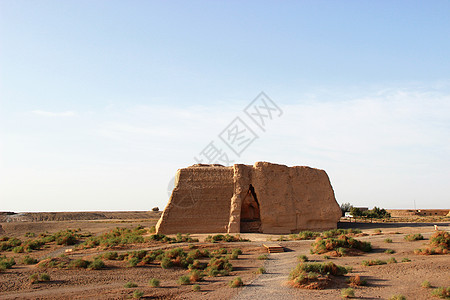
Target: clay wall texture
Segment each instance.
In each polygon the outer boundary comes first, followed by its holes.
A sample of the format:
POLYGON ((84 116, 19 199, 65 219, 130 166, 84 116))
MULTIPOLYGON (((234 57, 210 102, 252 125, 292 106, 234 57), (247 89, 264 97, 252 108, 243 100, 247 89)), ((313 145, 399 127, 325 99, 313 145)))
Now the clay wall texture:
POLYGON ((254 166, 238 164, 231 167, 223 167, 208 165, 197 165, 179 170, 174 190, 167 206, 157 225, 157 232, 166 234, 182 232, 187 233, 226 233, 251 232, 274 233, 291 233, 303 230, 322 230, 336 228, 341 212, 328 177, 325 171, 308 167, 298 166, 292 167, 264 162, 257 162, 254 166))

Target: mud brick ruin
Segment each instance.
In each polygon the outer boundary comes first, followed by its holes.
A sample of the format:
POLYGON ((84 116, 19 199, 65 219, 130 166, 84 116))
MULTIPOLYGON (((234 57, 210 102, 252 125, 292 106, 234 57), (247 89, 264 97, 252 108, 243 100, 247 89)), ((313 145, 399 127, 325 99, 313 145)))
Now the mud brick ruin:
POLYGON ((186 233, 229 233, 252 232, 283 234, 298 232, 302 230, 322 230, 336 228, 341 212, 328 177, 326 171, 303 166, 296 166, 292 167, 264 162, 257 162, 253 166, 240 164, 229 167, 218 165, 196 165, 178 170, 175 182, 175 187, 166 208, 156 226, 157 232, 163 234, 186 233))

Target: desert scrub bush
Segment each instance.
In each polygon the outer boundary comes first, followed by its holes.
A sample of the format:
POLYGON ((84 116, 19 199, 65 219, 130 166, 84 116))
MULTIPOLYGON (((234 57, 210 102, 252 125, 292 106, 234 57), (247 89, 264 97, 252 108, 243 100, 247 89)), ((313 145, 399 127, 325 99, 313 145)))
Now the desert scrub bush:
POLYGON ((306 231, 300 231, 295 239, 300 240, 312 240, 319 236, 320 236, 320 232, 306 231))
POLYGON ((22 262, 23 264, 28 265, 32 265, 38 263, 38 260, 27 255, 23 258, 22 262))
POLYGON ((239 234, 233 235, 235 236, 228 234, 225 235, 220 234, 216 235, 212 235, 214 236, 208 235, 204 242, 208 242, 215 243, 220 241, 225 242, 243 242, 250 241, 250 240, 242 238, 241 238, 239 234))
POLYGON ((298 260, 303 262, 307 262, 309 260, 307 256, 305 255, 300 255, 299 257, 298 255, 298 260))
POLYGON ((149 229, 149 233, 153 233, 152 234, 156 233, 156 229, 155 225, 151 226, 149 229))
POLYGON ((259 267, 256 272, 258 274, 265 274, 266 273, 266 269, 263 267, 259 267))
POLYGON ((392 257, 387 260, 387 264, 397 263, 397 260, 393 257, 392 257))
POLYGON ((430 240, 430 244, 432 247, 436 247, 445 249, 450 250, 450 233, 449 233, 445 231, 437 231, 431 236, 430 240))
POLYGON ((139 286, 135 283, 130 281, 131 282, 127 282, 124 286, 126 288, 133 288, 139 286))
POLYGON ((189 276, 183 275, 184 276, 180 276, 177 281, 178 284, 181 285, 186 285, 190 284, 190 278, 189 276))
POLYGON ((450 287, 439 287, 435 289, 434 289, 431 294, 434 297, 438 297, 444 299, 450 299, 450 287))
POLYGON ((12 268, 12 266, 16 264, 14 258, 6 258, 6 256, 0 256, 0 268, 3 270, 12 268))
MULTIPOLYGON (((339 247, 340 248, 353 249, 368 252, 372 250, 371 244, 368 242, 364 242, 345 235, 342 235, 337 238, 326 238, 318 237, 312 244, 312 248, 310 252, 314 255, 314 253, 321 254, 332 251, 336 251, 339 247)), ((340 252, 336 252, 336 255, 340 256, 343 252, 341 249, 340 252)), ((347 254, 347 252, 344 253, 347 254)))
POLYGON ((393 254, 396 252, 392 249, 387 249, 383 252, 386 254, 393 254))
POLYGON ((71 260, 68 265, 69 268, 84 268, 84 269, 88 267, 90 263, 89 261, 81 259, 74 259, 76 260, 71 260))
POLYGON ((14 247, 12 250, 12 252, 17 253, 23 253, 24 251, 24 247, 22 246, 17 246, 18 247, 14 247))
POLYGON ((94 259, 90 264, 89 262, 88 268, 94 270, 99 270, 105 268, 105 263, 100 259, 94 259))
POLYGON ((26 237, 30 237, 29 238, 37 236, 36 235, 36 234, 32 232, 27 232, 23 235, 26 237))
POLYGON ((423 240, 424 239, 423 235, 419 233, 420 234, 409 234, 404 237, 404 238, 406 241, 410 241, 423 240))
POLYGON ((129 258, 127 263, 127 267, 136 267, 139 262, 140 264, 141 260, 137 257, 132 257, 130 258, 129 258))
POLYGON ((437 231, 431 236, 429 246, 425 248, 421 249, 415 249, 414 252, 416 254, 425 255, 442 254, 446 254, 449 252, 450 248, 450 235, 448 232, 442 231, 437 231))
POLYGON ((360 275, 356 275, 351 277, 348 279, 349 286, 350 285, 354 287, 359 286, 363 286, 367 285, 367 281, 362 279, 361 279, 360 275))
POLYGON ((110 251, 112 252, 107 252, 101 255, 101 257, 107 260, 117 260, 118 258, 118 253, 114 251, 110 251))
POLYGON ((392 239, 388 238, 387 238, 383 241, 387 243, 392 243, 392 239))
POLYGON ((350 228, 351 229, 334 229, 322 232, 320 235, 321 237, 326 238, 338 237, 342 235, 345 235, 349 236, 358 234, 362 233, 362 231, 358 229, 354 229, 350 228))
POLYGON ((195 269, 194 269, 190 271, 189 277, 191 282, 197 282, 202 280, 204 276, 204 273, 202 271, 195 269))
POLYGON ((16 238, 12 238, 4 236, 4 237, 1 238, 0 247, 0 251, 11 251, 12 249, 17 247, 21 245, 22 243, 22 241, 16 238))
POLYGON ((92 248, 100 246, 106 248, 111 248, 117 246, 123 246, 129 244, 134 244, 143 243, 146 241, 142 235, 146 233, 147 230, 144 229, 140 226, 133 229, 116 227, 116 228, 108 232, 98 236, 90 237, 84 242, 80 244, 77 248, 82 249, 92 248))
POLYGON ((256 258, 259 260, 267 260, 268 259, 268 255, 266 254, 262 255, 260 255, 256 258))
POLYGON ((387 263, 386 261, 382 261, 382 260, 377 259, 375 260, 363 260, 362 263, 363 266, 368 266, 379 265, 383 265, 387 263))
POLYGON ((208 274, 208 275, 213 277, 219 275, 228 275, 233 269, 232 264, 225 258, 211 258, 211 259, 208 264, 206 270, 208 274))
POLYGON ((353 298, 355 296, 354 289, 352 288, 345 288, 341 290, 341 297, 344 298, 353 298))
POLYGON ((39 275, 39 281, 44 282, 50 281, 50 277, 47 273, 43 273, 39 275))
POLYGON ((155 278, 151 278, 149 281, 149 285, 152 287, 159 287, 160 285, 160 280, 159 280, 155 278))
POLYGON ((50 276, 46 273, 38 274, 40 273, 35 273, 31 275, 30 275, 29 279, 31 284, 33 284, 41 282, 46 282, 50 281, 50 276))
POLYGON ((30 274, 29 279, 31 284, 34 284, 39 282, 39 274, 37 273, 35 273, 31 275, 30 274))
POLYGON ((402 258, 401 262, 410 262, 412 261, 408 258, 402 258))
POLYGON ((422 282, 421 285, 422 288, 431 288, 431 285, 429 281, 427 280, 426 280, 422 282))
POLYGON ((139 299, 143 297, 144 294, 145 293, 139 290, 135 290, 133 293, 133 296, 131 296, 135 299, 139 299))
POLYGON ((236 277, 236 278, 230 281, 229 284, 230 287, 235 288, 243 286, 243 282, 241 278, 242 277, 236 277))
POLYGON ((406 300, 406 297, 400 294, 395 294, 397 295, 393 295, 388 299, 391 300, 406 300))
POLYGON ((327 260, 330 259, 330 256, 326 255, 324 255, 323 258, 327 260))
POLYGON ((234 249, 232 249, 231 254, 231 259, 238 259, 239 255, 242 255, 242 250, 238 248, 234 249))
POLYGON ((316 289, 320 289, 326 286, 329 280, 329 275, 338 276, 342 276, 348 272, 346 268, 341 266, 336 265, 331 262, 326 263, 300 263, 291 271, 289 275, 289 279, 292 285, 296 287, 305 288, 316 289))
POLYGON ((201 287, 200 289, 200 285, 196 284, 192 286, 192 290, 195 292, 196 292, 200 291, 201 287))

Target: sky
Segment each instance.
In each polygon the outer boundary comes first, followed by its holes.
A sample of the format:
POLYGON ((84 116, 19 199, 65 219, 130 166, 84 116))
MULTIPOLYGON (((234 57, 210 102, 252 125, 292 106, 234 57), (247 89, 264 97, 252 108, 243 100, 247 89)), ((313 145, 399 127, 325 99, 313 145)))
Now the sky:
POLYGON ((330 178, 338 203, 348 202, 356 206, 395 208, 449 208, 450 154, 450 1, 138 1, 44 1, 0 0, 0 211, 95 211, 164 209, 176 170, 206 160, 205 150, 212 145, 232 163, 253 164, 260 160, 292 166, 301 165, 324 169, 330 178), (253 133, 252 142, 236 155, 223 133, 234 125, 236 119, 253 133), (260 92, 274 110, 267 110, 263 129, 244 110, 261 104, 260 92))

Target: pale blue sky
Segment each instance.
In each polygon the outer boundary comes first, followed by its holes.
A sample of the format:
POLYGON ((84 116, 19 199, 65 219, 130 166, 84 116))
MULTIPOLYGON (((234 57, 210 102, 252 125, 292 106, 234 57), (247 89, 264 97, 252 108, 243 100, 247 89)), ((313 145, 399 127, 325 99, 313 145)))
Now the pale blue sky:
POLYGON ((243 109, 263 90, 285 113, 269 123, 265 132, 255 130, 259 137, 240 157, 232 157, 236 162, 252 164, 256 161, 268 161, 290 165, 307 165, 327 170, 339 202, 350 202, 356 205, 392 208, 412 208, 415 202, 421 208, 449 208, 450 156, 450 5, 448 1, 200 1, 0 1, 0 211, 125 210, 147 210, 155 206, 164 207, 167 202, 167 186, 177 169, 195 163, 194 158, 211 141, 219 141, 217 136, 237 115, 245 120, 243 109))

